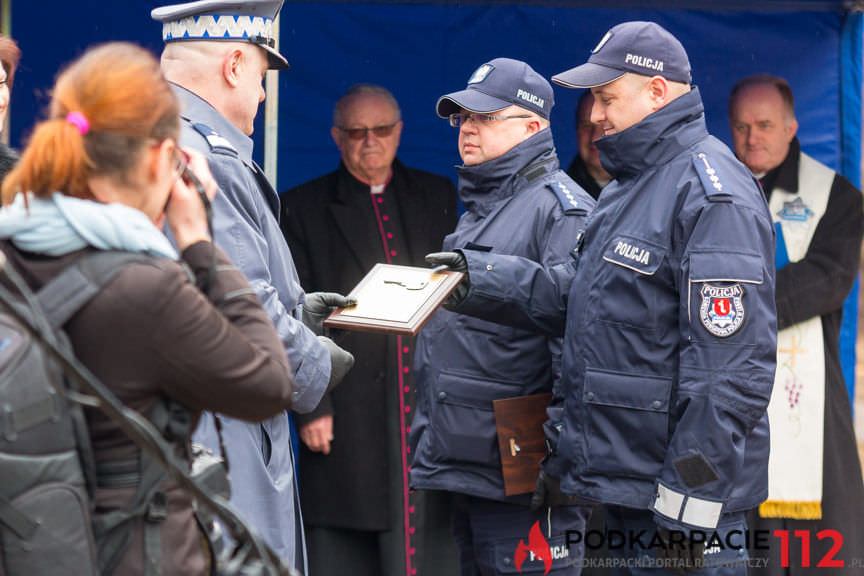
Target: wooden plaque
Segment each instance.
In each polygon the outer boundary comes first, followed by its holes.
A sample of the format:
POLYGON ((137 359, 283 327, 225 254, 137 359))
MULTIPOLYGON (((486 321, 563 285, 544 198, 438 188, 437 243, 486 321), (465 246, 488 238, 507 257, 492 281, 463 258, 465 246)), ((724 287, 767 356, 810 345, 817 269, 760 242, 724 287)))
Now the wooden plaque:
POLYGON ((435 272, 430 268, 402 266, 378 263, 348 295, 358 301, 355 307, 337 309, 322 323, 326 327, 362 331, 397 334, 414 336, 433 313, 459 284, 464 275, 460 272, 435 272))
POLYGON ((528 396, 500 399, 493 402, 506 496, 530 493, 534 491, 540 468, 540 463, 546 453, 545 436, 542 426, 547 419, 546 408, 550 405, 552 398, 551 393, 528 396))

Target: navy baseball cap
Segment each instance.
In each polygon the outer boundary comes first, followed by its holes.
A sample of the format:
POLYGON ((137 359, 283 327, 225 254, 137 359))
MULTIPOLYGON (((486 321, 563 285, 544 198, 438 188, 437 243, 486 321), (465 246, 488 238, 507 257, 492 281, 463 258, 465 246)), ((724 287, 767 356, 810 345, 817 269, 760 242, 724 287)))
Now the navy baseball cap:
POLYGON ((551 81, 569 88, 590 88, 605 85, 623 76, 629 72, 646 76, 661 76, 670 81, 691 84, 691 71, 688 56, 682 44, 669 32, 654 22, 632 21, 619 24, 610 29, 592 51, 587 63, 553 76, 551 81))
POLYGON ((489 113, 499 111, 511 105, 516 105, 533 112, 548 120, 554 103, 553 90, 548 81, 536 72, 526 63, 508 58, 497 58, 480 66, 472 73, 465 90, 447 94, 439 98, 436 106, 437 114, 444 119, 463 109, 476 113, 489 113))

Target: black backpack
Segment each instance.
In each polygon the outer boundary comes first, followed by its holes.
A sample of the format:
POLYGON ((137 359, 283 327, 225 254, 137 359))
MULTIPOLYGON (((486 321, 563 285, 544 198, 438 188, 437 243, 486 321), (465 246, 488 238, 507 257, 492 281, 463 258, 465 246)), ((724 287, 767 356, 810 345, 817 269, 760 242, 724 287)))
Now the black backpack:
MULTIPOLYGON (((95 468, 82 406, 69 400, 69 395, 78 393, 60 367, 14 315, 5 310, 0 317, 0 479, 0 572, 9 576, 52 574, 96 575, 100 573, 91 521, 95 468)), ((68 342, 59 328, 98 293, 127 264, 145 258, 127 253, 105 252, 83 258, 78 264, 65 270, 42 288, 36 296, 38 304, 23 297, 12 303, 18 311, 64 349, 69 349, 68 342)))
POLYGON ((0 283, 0 576, 38 576, 60 574, 95 576, 112 571, 128 544, 133 519, 144 517, 145 575, 161 574, 160 522, 166 517, 165 499, 158 486, 169 471, 209 511, 219 516, 237 544, 233 549, 224 551, 212 569, 215 574, 273 575, 293 573, 242 521, 227 505, 227 501, 191 479, 183 463, 174 457, 172 441, 184 440, 188 431, 188 413, 169 401, 159 402, 147 419, 127 408, 76 359, 61 327, 130 263, 158 263, 154 258, 126 252, 98 252, 85 256, 55 277, 34 295, 0 254, 0 268, 14 289, 0 283), (97 471, 94 461, 82 405, 101 409, 141 448, 141 461, 114 463, 97 471), (137 486, 136 498, 128 508, 111 512, 92 522, 93 492, 97 482, 104 486, 137 486))

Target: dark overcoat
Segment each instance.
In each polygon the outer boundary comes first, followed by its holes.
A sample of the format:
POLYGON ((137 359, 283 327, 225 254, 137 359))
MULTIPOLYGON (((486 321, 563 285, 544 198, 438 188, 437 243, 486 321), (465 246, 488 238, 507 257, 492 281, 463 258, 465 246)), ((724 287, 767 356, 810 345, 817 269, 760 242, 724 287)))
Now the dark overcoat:
MULTIPOLYGON (((298 425, 329 413, 334 413, 334 438, 329 456, 301 448, 300 459, 301 504, 306 525, 378 531, 394 528, 392 519, 401 517, 392 507, 402 499, 392 491, 401 484, 403 443, 398 414, 399 410, 396 337, 354 332, 345 334, 339 343, 354 354, 356 363, 344 381, 311 414, 298 416, 298 425)), ((378 224, 371 205, 369 187, 356 180, 342 164, 338 170, 282 193, 282 227, 291 248, 303 287, 308 291, 336 291, 346 295, 376 263, 386 262, 378 224)), ((405 167, 397 158, 386 194, 393 194, 404 233, 405 253, 394 263, 425 266, 424 255, 441 249, 443 239, 455 226, 458 211, 455 189, 450 179, 405 167)), ((413 398, 406 398, 409 410, 413 410, 413 398)), ((406 425, 414 411, 407 412, 406 425)), ((409 358, 402 366, 412 366, 409 358)))

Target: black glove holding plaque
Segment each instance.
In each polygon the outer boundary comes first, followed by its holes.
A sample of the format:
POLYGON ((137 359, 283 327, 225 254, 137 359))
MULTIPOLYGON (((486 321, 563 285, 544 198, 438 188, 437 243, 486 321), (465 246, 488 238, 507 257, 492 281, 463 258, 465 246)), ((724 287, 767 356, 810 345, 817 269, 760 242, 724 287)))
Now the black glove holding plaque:
POLYGON ((461 282, 444 302, 444 307, 450 310, 457 308, 467 297, 470 285, 468 272, 467 261, 461 252, 438 252, 425 255, 426 262, 430 264, 436 265, 435 272, 446 271, 460 272, 464 274, 463 278, 461 282))
POLYGON ((302 322, 314 333, 319 336, 324 335, 323 321, 337 308, 343 308, 355 305, 356 301, 340 294, 331 292, 312 292, 305 295, 302 311, 302 322))

